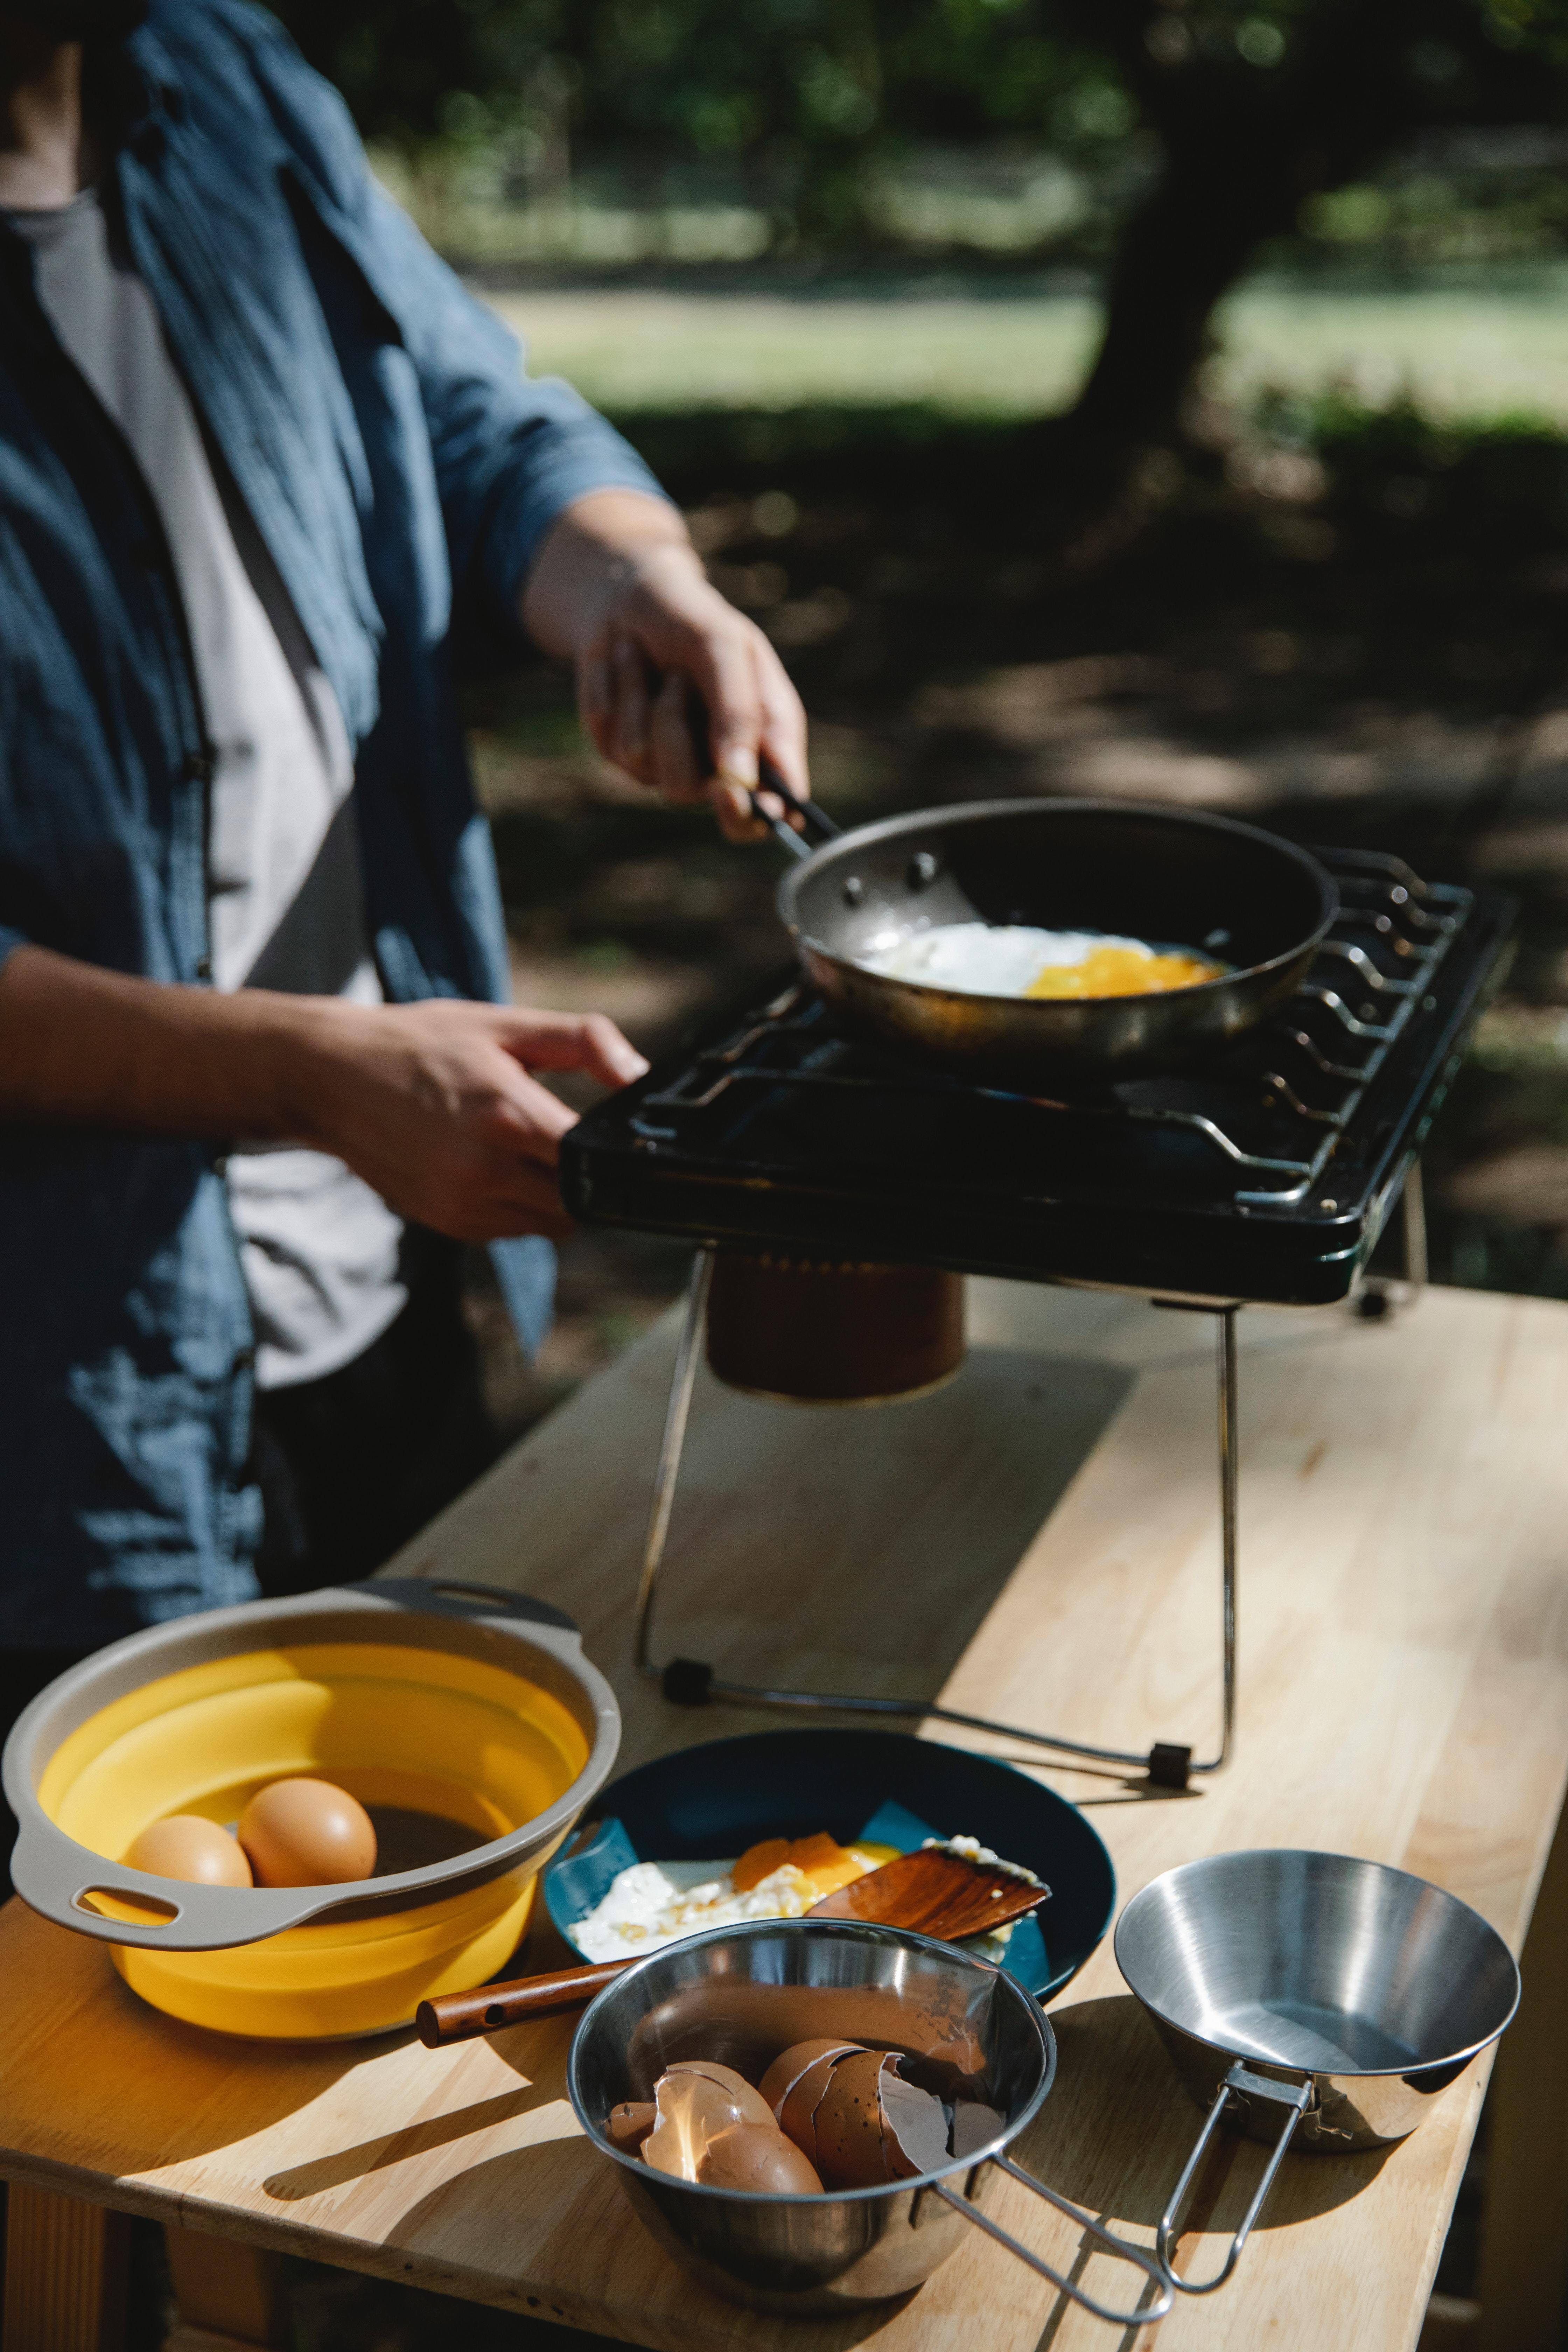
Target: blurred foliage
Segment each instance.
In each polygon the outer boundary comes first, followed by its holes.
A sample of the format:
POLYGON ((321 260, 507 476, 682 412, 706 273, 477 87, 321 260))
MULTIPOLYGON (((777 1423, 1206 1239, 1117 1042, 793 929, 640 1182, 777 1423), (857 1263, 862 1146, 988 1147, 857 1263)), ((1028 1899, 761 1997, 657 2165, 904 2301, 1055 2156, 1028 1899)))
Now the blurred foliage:
MULTIPOLYGON (((1371 45, 1399 11, 1391 0, 281 0, 280 12, 312 59, 344 89, 366 134, 405 152, 483 150, 511 202, 559 194, 583 161, 606 161, 650 202, 670 171, 729 188, 764 215, 773 249, 874 241, 891 226, 878 175, 917 149, 1047 148, 1122 207, 1188 124, 1198 137, 1219 109, 1267 108, 1303 56, 1336 26, 1371 45)), ((1390 136, 1442 126, 1568 122, 1568 0, 1430 0, 1402 31, 1390 136)), ((1361 185, 1308 204, 1301 226, 1323 247, 1366 245, 1392 225, 1417 249, 1447 202, 1437 173, 1390 192, 1361 185)), ((1105 204, 1057 204, 1055 227, 1103 248, 1105 204)), ((1560 230, 1564 210, 1556 156, 1530 202, 1560 230)))

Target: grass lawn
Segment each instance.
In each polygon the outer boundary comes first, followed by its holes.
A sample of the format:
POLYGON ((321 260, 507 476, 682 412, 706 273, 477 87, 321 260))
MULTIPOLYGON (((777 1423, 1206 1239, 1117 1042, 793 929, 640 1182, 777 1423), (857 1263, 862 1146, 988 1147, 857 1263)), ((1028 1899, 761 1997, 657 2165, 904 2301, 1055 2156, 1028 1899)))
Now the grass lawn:
MULTIPOLYGON (((727 290, 640 284, 490 291, 488 297, 529 342, 534 370, 564 375, 595 402, 618 412, 704 408, 784 409, 818 404, 877 406, 913 401, 974 416, 1037 415, 1068 404, 1095 346, 1099 304, 1084 280, 1040 278, 853 280, 798 291, 747 283, 727 290)), ((1475 417, 1522 410, 1568 425, 1568 264, 1489 273, 1430 273, 1399 285, 1259 278, 1243 285, 1225 305, 1211 386, 1220 397, 1247 400, 1265 387, 1310 393, 1342 383, 1375 406, 1407 391, 1431 415, 1475 417)))

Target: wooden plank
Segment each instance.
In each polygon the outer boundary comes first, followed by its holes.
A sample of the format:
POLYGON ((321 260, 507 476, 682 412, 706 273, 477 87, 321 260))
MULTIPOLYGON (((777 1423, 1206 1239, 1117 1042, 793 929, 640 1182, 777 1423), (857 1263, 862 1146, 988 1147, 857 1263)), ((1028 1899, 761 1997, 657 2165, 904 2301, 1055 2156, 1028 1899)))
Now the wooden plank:
POLYGON ((293 2341, 278 2257, 251 2245, 237 2245, 202 2231, 170 2225, 164 2230, 165 2246, 179 2320, 163 2352, 270 2352, 293 2341))
POLYGON ((121 2352, 125 2338, 129 2222, 124 2215, 50 2189, 16 2180, 9 2187, 5 2208, 5 2248, 3 2316, 0 2320, 0 2352, 121 2352))
POLYGON ((1524 1985, 1519 2017, 1500 2050, 1495 2074, 1480 2256, 1475 2352, 1560 2352, 1568 2333, 1568 2039, 1563 2031, 1563 1992, 1568 1981, 1568 1822, 1560 1824, 1521 1956, 1524 1985))
MULTIPOLYGON (((1474 1901, 1519 1948, 1568 1780, 1568 1308, 1441 1291, 1389 1324, 1252 1311, 1242 1318, 1242 1685, 1237 1762, 1184 1798, 1064 1768, 1042 1775, 1086 1805, 1114 1853, 1121 1896, 1189 1856, 1251 1843, 1309 1843, 1410 1864, 1474 1901)), ((1212 1738, 1217 1724, 1218 1594, 1210 1320, 1084 1295, 974 1283, 975 1358, 953 1388, 906 1408, 841 1413, 765 1406, 700 1385, 674 1529, 664 1644, 743 1672, 918 1693, 1116 1746, 1212 1738)), ((0 1962, 16 2026, 0 2060, 0 2169, 175 2220, 680 2352, 804 2345, 802 2332, 721 2304, 677 2271, 628 2215, 610 2168, 576 2133, 563 2085, 569 2020, 431 2054, 407 2041, 270 2052, 174 2027, 125 1994, 100 1949, 11 1907, 0 1916, 0 1962)), ((544 1425, 395 1565, 531 1589, 573 1610, 623 1699, 626 1763, 777 1717, 672 1709, 629 1671, 629 1606, 673 1339, 666 1325, 544 1425)), ((1398 2149, 1361 2158, 1293 2158, 1234 2284, 1210 2301, 1184 2303, 1158 2332, 1162 2351, 1251 2352, 1262 2342, 1381 2352, 1414 2347, 1483 2086, 1478 2073, 1398 2149)), ((1061 2074, 1020 2160, 1146 2241, 1197 2122, 1104 1949, 1057 2005, 1061 2074)), ((904 2306, 808 2331, 821 2352, 868 2341, 893 2352, 1070 2352, 1112 2340, 999 2249, 976 2238, 904 2306)), ((1079 2249, 1073 2227, 1009 2184, 997 2216, 1050 2259, 1114 2294, 1131 2275, 1079 2249)), ((1194 2276, 1212 2268, 1259 2157, 1227 2142, 1208 2211, 1183 2253, 1194 2276)))

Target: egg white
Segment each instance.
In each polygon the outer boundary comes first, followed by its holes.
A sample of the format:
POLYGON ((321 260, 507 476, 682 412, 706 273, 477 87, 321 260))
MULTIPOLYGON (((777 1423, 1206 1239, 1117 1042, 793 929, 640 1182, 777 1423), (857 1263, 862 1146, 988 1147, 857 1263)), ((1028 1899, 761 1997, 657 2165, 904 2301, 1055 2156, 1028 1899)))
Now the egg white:
POLYGON ((1054 931, 1025 925, 988 925, 978 921, 938 925, 867 951, 858 959, 867 968, 884 976, 965 993, 1016 998, 1024 996, 1041 971, 1048 967, 1079 964, 1097 948, 1118 947, 1146 956, 1154 952, 1147 942, 1121 935, 1079 931, 1054 931))

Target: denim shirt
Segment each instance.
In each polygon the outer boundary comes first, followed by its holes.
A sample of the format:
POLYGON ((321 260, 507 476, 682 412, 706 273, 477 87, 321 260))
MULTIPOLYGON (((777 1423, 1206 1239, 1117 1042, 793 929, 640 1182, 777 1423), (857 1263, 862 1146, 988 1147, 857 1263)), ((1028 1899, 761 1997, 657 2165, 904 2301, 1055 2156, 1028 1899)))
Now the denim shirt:
MULTIPOLYGON (((563 383, 526 379, 515 341, 461 287, 374 185, 347 113, 271 19, 233 0, 155 0, 150 19, 110 61, 114 134, 100 195, 146 285, 209 439, 255 519, 340 704, 354 747, 366 899, 376 959, 388 998, 507 997, 506 938, 489 838, 471 793, 449 679, 464 630, 512 628, 530 562, 562 508, 599 485, 658 489, 637 457, 563 383)), ((247 1477, 254 1355, 251 1322, 220 1170, 225 1140, 15 1123, 0 1128, 0 1641, 80 1648, 191 1610, 252 1598, 260 1506, 247 1477)), ((180 599, 157 514, 122 438, 57 341, 35 296, 25 242, 0 225, 0 960, 27 941, 110 969, 196 988, 207 983, 206 794, 211 764, 180 599)), ((537 1339, 549 1314, 554 1261, 542 1241, 499 1245, 497 1270, 525 1337, 537 1339)))

